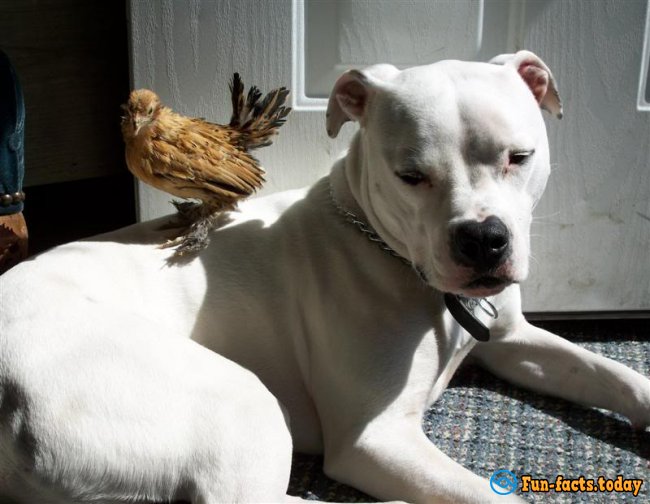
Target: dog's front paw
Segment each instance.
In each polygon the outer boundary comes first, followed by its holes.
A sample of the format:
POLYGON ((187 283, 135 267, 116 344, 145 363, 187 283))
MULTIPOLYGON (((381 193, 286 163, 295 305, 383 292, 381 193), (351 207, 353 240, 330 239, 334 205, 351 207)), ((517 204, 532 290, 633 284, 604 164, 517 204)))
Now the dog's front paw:
POLYGON ((650 427, 650 380, 642 376, 641 376, 636 388, 636 392, 631 395, 632 399, 627 416, 633 429, 635 430, 642 431, 650 427))

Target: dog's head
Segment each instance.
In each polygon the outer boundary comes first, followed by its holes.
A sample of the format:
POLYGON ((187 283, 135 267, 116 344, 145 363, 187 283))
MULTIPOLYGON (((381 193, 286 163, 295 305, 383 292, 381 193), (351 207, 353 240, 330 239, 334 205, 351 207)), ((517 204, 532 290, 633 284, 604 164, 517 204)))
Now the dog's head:
POLYGON ((494 295, 511 283, 522 281, 528 274, 530 213, 543 192, 550 171, 547 135, 540 107, 561 118, 562 110, 554 79, 548 67, 533 53, 522 51, 515 54, 499 56, 490 63, 447 61, 400 71, 391 65, 377 65, 361 71, 353 70, 341 75, 328 102, 327 133, 334 138, 345 121, 359 121, 361 128, 351 147, 346 168, 352 191, 370 223, 390 246, 417 266, 433 287, 443 291, 475 296, 494 295))

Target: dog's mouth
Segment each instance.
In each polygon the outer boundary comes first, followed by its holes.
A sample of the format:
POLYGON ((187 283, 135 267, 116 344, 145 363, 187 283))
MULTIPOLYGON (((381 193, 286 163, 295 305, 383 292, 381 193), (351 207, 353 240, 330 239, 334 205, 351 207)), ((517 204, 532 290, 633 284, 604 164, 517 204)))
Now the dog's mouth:
POLYGON ((489 275, 485 275, 474 279, 463 287, 464 293, 474 297, 485 297, 495 295, 500 292, 514 281, 510 278, 489 275))

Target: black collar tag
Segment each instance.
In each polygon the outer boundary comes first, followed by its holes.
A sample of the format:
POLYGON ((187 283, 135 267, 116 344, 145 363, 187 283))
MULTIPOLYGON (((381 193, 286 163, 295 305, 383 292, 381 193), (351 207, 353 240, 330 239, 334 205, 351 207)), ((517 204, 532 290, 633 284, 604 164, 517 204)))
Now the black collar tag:
POLYGON ((474 308, 478 306, 495 320, 499 316, 495 307, 485 299, 468 298, 463 296, 445 293, 444 298, 445 304, 447 308, 457 322, 478 341, 485 342, 489 341, 490 337, 489 329, 478 319, 474 313, 474 308), (489 306, 489 310, 484 307, 481 303, 485 303, 489 306))

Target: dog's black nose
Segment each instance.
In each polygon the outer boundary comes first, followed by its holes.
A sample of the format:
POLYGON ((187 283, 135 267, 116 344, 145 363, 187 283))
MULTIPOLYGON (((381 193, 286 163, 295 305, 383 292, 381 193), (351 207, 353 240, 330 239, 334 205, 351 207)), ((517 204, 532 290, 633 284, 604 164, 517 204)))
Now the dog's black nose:
POLYGON ((481 222, 470 220, 459 223, 452 229, 452 248, 458 262, 474 268, 479 271, 487 271, 499 265, 506 259, 510 252, 510 234, 505 224, 497 216, 490 216, 481 222))

